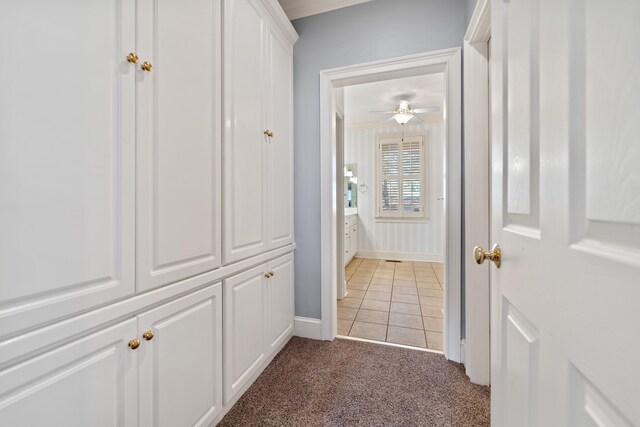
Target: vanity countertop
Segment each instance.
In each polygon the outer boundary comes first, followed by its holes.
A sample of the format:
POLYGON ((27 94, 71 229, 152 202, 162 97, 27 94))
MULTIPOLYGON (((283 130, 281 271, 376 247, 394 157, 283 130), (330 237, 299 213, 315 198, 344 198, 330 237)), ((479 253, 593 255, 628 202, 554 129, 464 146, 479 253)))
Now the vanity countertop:
POLYGON ((346 207, 345 209, 344 207, 344 216, 346 217, 354 215, 357 215, 357 208, 353 207, 353 208, 346 207))

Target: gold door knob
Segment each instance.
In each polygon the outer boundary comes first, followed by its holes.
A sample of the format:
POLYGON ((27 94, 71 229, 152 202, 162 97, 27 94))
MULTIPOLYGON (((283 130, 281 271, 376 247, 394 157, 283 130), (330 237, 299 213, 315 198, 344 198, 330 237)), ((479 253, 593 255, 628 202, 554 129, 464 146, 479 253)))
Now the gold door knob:
POLYGON ((269 272, 270 277, 272 277, 276 274, 274 272, 269 272))
POLYGON ((271 277, 269 273, 266 273, 265 276, 266 278, 270 278, 271 277))
POLYGON ((485 251, 482 247, 478 246, 475 247, 473 252, 474 258, 477 264, 481 264, 484 263, 485 259, 489 259, 491 261, 495 264, 497 268, 500 268, 501 262, 501 250, 500 245, 494 244, 491 251, 485 251))
POLYGON ((134 53, 129 53, 126 58, 129 63, 137 64, 139 60, 139 57, 134 53))
POLYGON ((152 338, 153 340, 154 335, 153 331, 149 330, 150 331, 147 331, 142 335, 145 340, 150 341, 152 338))
POLYGON ((128 346, 133 350, 137 349, 140 345, 140 340, 136 338, 129 341, 128 346))
POLYGON ((265 130, 264 133, 264 135, 269 136, 267 137, 272 138, 274 136, 273 132, 269 130, 265 130))
POLYGON ((140 68, 144 71, 151 72, 153 68, 152 64, 146 61, 145 61, 141 64, 140 68))

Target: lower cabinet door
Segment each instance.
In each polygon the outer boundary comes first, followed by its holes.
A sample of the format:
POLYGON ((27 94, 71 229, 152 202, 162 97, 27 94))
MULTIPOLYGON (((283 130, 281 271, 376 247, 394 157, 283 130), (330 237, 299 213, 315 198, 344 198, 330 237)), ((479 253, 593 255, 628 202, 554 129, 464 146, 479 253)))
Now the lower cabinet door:
POLYGON ((268 335, 270 348, 270 352, 274 351, 289 335, 293 331, 294 323, 294 269, 293 254, 288 254, 269 263, 269 270, 271 277, 267 280, 268 300, 268 335))
POLYGON ((178 299, 138 316, 138 336, 142 342, 139 354, 140 427, 166 427, 209 426, 222 409, 222 285, 217 283, 202 290, 178 299))
POLYGON ((15 427, 47 426, 84 427, 118 426, 133 427, 137 425, 137 359, 140 349, 134 350, 128 347, 128 342, 137 336, 136 320, 134 318, 97 332, 0 371, 0 426, 15 427))
POLYGON ((224 399, 226 405, 241 390, 243 386, 259 368, 267 356, 268 346, 265 341, 267 317, 267 272, 265 264, 224 280, 224 399))
POLYGON ((357 225, 355 226, 351 226, 350 237, 350 257, 354 257, 357 253, 358 247, 358 230, 357 225))

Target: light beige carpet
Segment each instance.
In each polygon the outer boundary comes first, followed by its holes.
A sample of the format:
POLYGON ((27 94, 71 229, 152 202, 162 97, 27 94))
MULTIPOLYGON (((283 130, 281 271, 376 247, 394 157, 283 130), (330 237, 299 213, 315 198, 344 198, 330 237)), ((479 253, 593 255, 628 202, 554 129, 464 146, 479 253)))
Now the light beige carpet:
POLYGON ((221 422, 222 426, 488 426, 490 422, 490 388, 471 384, 465 375, 461 365, 446 361, 442 355, 357 341, 338 339, 331 343, 294 337, 221 422))

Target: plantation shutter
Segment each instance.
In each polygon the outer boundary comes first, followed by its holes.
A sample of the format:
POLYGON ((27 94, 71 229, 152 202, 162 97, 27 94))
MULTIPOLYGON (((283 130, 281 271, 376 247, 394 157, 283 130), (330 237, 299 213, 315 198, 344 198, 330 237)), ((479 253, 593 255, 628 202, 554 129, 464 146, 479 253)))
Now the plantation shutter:
POLYGON ((378 149, 378 217, 424 217, 424 182, 425 173, 423 140, 421 136, 406 137, 403 142, 400 138, 380 139, 378 149))

